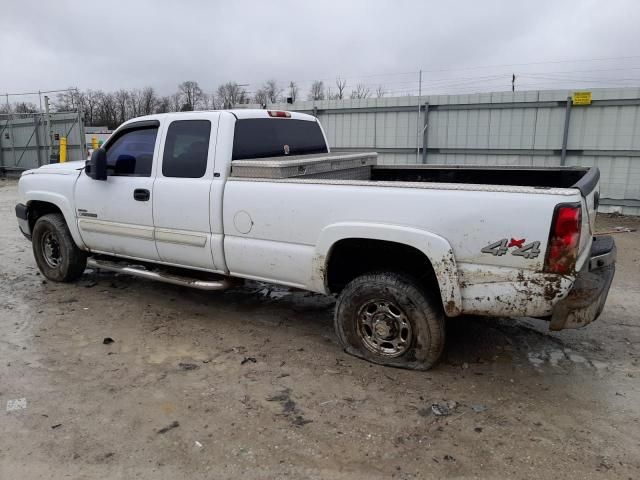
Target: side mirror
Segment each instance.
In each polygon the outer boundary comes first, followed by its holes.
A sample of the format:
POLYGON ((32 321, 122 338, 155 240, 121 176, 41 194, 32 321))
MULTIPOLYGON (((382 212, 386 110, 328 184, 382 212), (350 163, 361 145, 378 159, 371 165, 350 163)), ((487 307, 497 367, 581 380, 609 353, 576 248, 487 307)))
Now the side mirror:
POLYGON ((107 169, 106 152, 103 148, 99 148, 92 151, 91 159, 86 162, 85 167, 85 171, 89 177, 95 180, 100 180, 104 181, 107 180, 107 169))

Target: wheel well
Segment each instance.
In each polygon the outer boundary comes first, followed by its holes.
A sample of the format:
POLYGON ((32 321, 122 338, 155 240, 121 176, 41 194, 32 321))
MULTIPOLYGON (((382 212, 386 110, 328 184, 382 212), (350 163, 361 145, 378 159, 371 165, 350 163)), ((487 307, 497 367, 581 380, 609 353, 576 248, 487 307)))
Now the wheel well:
POLYGON ((33 231, 34 226, 38 218, 44 215, 52 213, 58 213, 63 214, 59 207, 54 204, 48 202, 40 201, 32 201, 28 202, 29 212, 29 223, 31 231, 33 231))
POLYGON ((424 253, 412 246, 395 242, 370 239, 354 238, 341 240, 332 246, 326 268, 327 284, 330 292, 338 293, 353 279, 363 274, 378 271, 392 271, 407 274, 414 278, 428 291, 434 291, 439 293, 439 285, 431 262, 424 253))

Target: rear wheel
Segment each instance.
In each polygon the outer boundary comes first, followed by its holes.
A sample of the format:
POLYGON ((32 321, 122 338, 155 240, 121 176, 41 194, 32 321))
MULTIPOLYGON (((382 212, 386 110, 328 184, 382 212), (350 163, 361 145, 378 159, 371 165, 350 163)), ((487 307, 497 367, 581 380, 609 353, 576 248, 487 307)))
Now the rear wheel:
POLYGON ((80 277, 86 268, 87 254, 77 247, 71 236, 63 216, 59 214, 47 214, 39 218, 36 222, 33 230, 32 241, 34 256, 39 269, 46 278, 58 282, 70 282, 80 277))
POLYGON ((337 302, 334 322, 337 335, 346 352, 375 363, 396 367, 420 370, 426 370, 432 367, 439 359, 444 348, 445 338, 444 316, 438 302, 432 300, 412 278, 401 274, 385 272, 362 275, 351 281, 340 294, 337 302))

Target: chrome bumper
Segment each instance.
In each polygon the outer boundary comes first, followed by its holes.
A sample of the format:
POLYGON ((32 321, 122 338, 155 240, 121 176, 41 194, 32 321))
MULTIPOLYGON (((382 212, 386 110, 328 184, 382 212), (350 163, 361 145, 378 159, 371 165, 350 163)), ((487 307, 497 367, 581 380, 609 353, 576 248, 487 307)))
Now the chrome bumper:
POLYGON ((616 252, 615 242, 611 236, 602 236, 595 239, 592 245, 590 258, 577 275, 574 283, 568 295, 554 306, 549 329, 554 330, 580 328, 596 320, 603 310, 615 272, 616 252))

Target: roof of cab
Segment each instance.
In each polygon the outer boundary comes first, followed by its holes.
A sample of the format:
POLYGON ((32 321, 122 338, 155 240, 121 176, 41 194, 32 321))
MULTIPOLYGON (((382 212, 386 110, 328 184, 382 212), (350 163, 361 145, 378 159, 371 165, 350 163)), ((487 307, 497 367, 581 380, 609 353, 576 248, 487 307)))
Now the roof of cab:
MULTIPOLYGON (((263 118, 275 118, 268 115, 269 110, 261 109, 230 109, 228 110, 207 110, 199 111, 177 112, 166 113, 143 116, 130 119, 122 125, 134 122, 150 120, 162 120, 168 117, 172 118, 181 117, 186 118, 184 119, 202 117, 206 118, 207 114, 229 113, 233 115, 238 119, 263 118)), ((290 111, 291 118, 300 120, 317 121, 316 117, 308 114, 290 111)))

